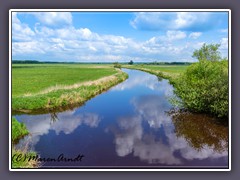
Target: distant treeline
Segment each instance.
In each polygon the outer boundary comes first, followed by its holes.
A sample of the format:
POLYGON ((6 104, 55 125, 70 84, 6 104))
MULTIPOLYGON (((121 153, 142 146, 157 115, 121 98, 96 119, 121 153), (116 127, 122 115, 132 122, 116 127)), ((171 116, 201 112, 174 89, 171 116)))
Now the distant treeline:
POLYGON ((156 65, 189 65, 193 63, 189 62, 151 62, 149 63, 145 63, 143 64, 156 65))
POLYGON ((40 64, 43 63, 35 60, 34 60, 13 60, 12 63, 15 64, 40 64))
MULTIPOLYGON (((48 61, 44 61, 30 60, 14 60, 13 59, 12 64, 75 64, 75 63, 76 62, 58 62, 48 61)), ((76 63, 77 64, 78 64, 80 63, 76 63)))
MULTIPOLYGON (((113 62, 61 62, 45 61, 29 60, 14 60, 13 59, 12 64, 113 64, 113 62)), ((193 63, 187 62, 133 62, 133 64, 139 64, 156 65, 188 65, 193 63)), ((129 64, 129 62, 119 62, 119 64, 129 64)))

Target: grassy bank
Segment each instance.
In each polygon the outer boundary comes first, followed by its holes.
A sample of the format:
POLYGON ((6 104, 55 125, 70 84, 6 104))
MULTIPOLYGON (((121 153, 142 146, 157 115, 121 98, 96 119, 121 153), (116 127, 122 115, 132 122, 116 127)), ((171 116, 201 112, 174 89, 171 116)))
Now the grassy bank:
POLYGON ((32 160, 28 161, 23 159, 22 157, 36 156, 36 153, 32 151, 28 151, 27 149, 22 150, 18 149, 15 148, 14 145, 19 140, 25 136, 29 134, 29 132, 26 127, 23 123, 19 123, 15 118, 12 118, 12 156, 12 168, 33 168, 38 166, 38 164, 37 162, 32 160))
POLYGON ((12 118, 12 143, 14 143, 18 142, 18 140, 25 136, 29 134, 29 133, 26 127, 23 123, 19 123, 15 118, 12 118))
POLYGON ((157 76, 160 77, 170 80, 173 84, 175 79, 186 70, 189 65, 148 65, 140 64, 138 65, 123 65, 122 67, 130 69, 134 69, 144 71, 157 76))
POLYGON ((89 99, 117 84, 123 81, 128 77, 127 74, 115 69, 109 65, 78 65, 75 64, 71 65, 26 65, 14 65, 17 67, 13 68, 13 78, 12 105, 12 110, 22 112, 29 112, 40 109, 49 109, 49 110, 61 107, 65 107, 82 104, 89 99))

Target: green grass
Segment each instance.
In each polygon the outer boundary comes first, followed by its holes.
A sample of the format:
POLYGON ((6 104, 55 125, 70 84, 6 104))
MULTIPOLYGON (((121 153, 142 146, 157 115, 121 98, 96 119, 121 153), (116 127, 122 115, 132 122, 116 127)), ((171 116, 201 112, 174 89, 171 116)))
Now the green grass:
POLYGON ((152 65, 141 64, 137 65, 123 65, 124 68, 135 69, 140 70, 156 75, 160 77, 165 78, 170 80, 170 82, 173 82, 173 79, 175 79, 186 70, 189 65, 152 65))
POLYGON ((186 69, 189 65, 144 65, 141 67, 146 68, 153 70, 159 70, 163 72, 176 73, 180 73, 186 69))
POLYGON ((30 134, 29 133, 25 125, 26 124, 20 123, 14 118, 12 118, 12 142, 16 142, 20 139, 26 135, 30 134))
POLYGON ((31 112, 38 110, 63 108, 66 109, 83 103, 89 99, 117 84, 123 81, 128 77, 127 74, 113 68, 113 65, 80 64, 59 64, 55 65, 43 64, 31 65, 33 64, 21 65, 13 65, 12 88, 12 111, 31 112), (100 78, 105 78, 104 80, 100 78))
POLYGON ((68 65, 62 64, 53 65, 51 64, 14 64, 12 67, 12 97, 20 96, 31 93, 37 93, 43 90, 52 86, 61 85, 69 85, 82 82, 94 80, 117 73, 117 71, 109 66, 97 65, 90 65, 66 64, 68 65))
POLYGON ((20 139, 29 134, 29 132, 26 127, 25 124, 18 122, 13 116, 12 121, 12 138, 11 136, 12 142, 12 147, 13 145, 12 152, 12 168, 31 168, 39 166, 37 162, 32 160, 30 161, 24 160, 23 158, 20 162, 18 159, 20 158, 16 158, 21 156, 23 157, 26 156, 26 157, 33 156, 37 155, 36 154, 36 152, 24 150, 16 149, 14 146, 14 144, 18 142, 20 139))

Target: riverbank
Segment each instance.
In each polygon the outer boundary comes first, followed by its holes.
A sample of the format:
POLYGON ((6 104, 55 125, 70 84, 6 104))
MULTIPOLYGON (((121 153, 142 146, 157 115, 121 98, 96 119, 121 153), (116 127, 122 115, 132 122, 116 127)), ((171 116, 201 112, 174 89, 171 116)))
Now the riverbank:
MULTIPOLYGON (((64 68, 60 67, 61 69, 57 69, 58 75, 55 70, 56 78, 51 77, 51 72, 46 75, 54 80, 45 83, 45 81, 37 82, 31 82, 31 86, 34 87, 34 85, 43 84, 41 87, 48 87, 46 88, 38 88, 38 91, 34 90, 29 93, 21 93, 16 90, 16 85, 13 85, 12 110, 14 112, 22 112, 29 113, 33 111, 42 110, 52 110, 58 108, 64 108, 64 109, 82 104, 86 101, 95 96, 107 90, 113 86, 127 79, 129 75, 119 70, 109 66, 101 66, 95 67, 91 66, 78 69, 79 65, 72 65, 70 70, 73 70, 74 72, 68 72, 65 77, 61 75, 61 71, 69 71, 69 69, 64 68), (71 78, 74 76, 75 82, 79 79, 81 79, 81 82, 64 85, 59 84, 59 85, 52 86, 53 82, 59 76, 61 76, 63 81, 68 82, 73 82, 71 78), (75 71, 78 74, 79 78, 74 73, 75 71), (85 70, 82 73, 81 70, 85 70), (76 69, 79 71, 74 70, 76 69)), ((46 76, 45 71, 34 73, 39 75, 35 78, 41 80, 41 76, 46 76)), ((27 78, 22 81, 29 81, 27 78)), ((13 84, 17 84, 15 81, 13 84)), ((27 67, 25 70, 28 71, 27 67)))
POLYGON ((189 65, 162 65, 164 66, 156 65, 157 66, 151 65, 122 65, 122 68, 133 69, 142 71, 147 72, 149 73, 165 79, 168 79, 171 84, 174 84, 174 80, 178 77, 179 77, 181 73, 183 73, 188 66, 189 65))
POLYGON ((39 166, 39 165, 36 161, 30 160, 23 160, 23 157, 36 156, 36 152, 30 151, 28 151, 27 147, 24 149, 16 149, 14 145, 22 138, 27 135, 29 134, 29 132, 26 127, 25 124, 21 123, 20 123, 14 118, 12 118, 12 138, 11 136, 12 142, 12 168, 34 168, 39 166))

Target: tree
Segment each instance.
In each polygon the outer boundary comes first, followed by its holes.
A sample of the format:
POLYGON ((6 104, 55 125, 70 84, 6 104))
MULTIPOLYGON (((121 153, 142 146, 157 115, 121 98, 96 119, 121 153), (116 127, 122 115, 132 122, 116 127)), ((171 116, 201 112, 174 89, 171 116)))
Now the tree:
POLYGON ((130 65, 134 64, 133 63, 132 59, 128 64, 130 65))
POLYGON ((192 56, 193 58, 197 58, 200 61, 208 60, 209 61, 219 61, 221 59, 220 52, 219 53, 218 49, 220 46, 220 44, 211 44, 207 45, 204 43, 202 47, 198 50, 196 50, 194 51, 192 56))

